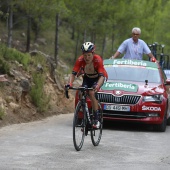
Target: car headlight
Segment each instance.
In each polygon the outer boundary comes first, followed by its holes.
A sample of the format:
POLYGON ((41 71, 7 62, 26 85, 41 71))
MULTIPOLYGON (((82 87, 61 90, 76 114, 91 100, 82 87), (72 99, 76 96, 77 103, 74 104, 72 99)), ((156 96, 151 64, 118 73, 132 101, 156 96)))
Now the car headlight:
POLYGON ((163 98, 163 95, 161 94, 159 95, 154 95, 148 96, 144 96, 143 101, 146 102, 162 102, 163 98))

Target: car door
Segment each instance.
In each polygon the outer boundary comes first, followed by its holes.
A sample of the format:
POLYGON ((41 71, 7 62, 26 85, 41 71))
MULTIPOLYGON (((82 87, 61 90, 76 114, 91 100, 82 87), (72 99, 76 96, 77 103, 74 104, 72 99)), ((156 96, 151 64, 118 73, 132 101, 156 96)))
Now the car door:
POLYGON ((169 118, 170 116, 170 84, 165 82, 167 81, 167 77, 165 73, 162 69, 161 67, 160 69, 161 73, 165 87, 166 92, 168 97, 168 111, 167 112, 169 118))

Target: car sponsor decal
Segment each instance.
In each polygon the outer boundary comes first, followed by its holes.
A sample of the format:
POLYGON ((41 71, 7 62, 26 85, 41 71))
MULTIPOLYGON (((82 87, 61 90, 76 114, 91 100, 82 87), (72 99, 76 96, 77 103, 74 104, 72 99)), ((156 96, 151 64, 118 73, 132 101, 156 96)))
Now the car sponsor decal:
POLYGON ((128 60, 124 60, 122 61, 118 60, 114 60, 113 62, 114 66, 115 64, 118 65, 133 65, 142 66, 146 67, 147 65, 147 63, 141 60, 138 61, 134 60, 136 61, 128 60))
POLYGON ((106 60, 104 60, 104 65, 109 65, 109 66, 113 65, 111 66, 116 65, 128 65, 139 66, 148 67, 157 68, 157 64, 156 63, 143 60, 137 60, 123 59, 116 59, 112 60, 108 59, 106 60))
POLYGON ((161 111, 161 108, 160 107, 146 106, 142 106, 142 110, 151 111, 161 111))
POLYGON ((137 92, 138 88, 138 85, 129 83, 119 82, 105 82, 101 88, 103 90, 121 90, 131 92, 137 92))

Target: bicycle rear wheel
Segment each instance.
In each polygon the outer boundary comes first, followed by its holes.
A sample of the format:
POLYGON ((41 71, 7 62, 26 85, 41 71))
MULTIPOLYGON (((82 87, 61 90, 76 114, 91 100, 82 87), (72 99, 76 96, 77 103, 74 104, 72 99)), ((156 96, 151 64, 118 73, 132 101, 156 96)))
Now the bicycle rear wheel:
POLYGON ((74 146, 77 151, 80 151, 82 147, 84 142, 85 132, 85 127, 84 116, 82 108, 81 102, 80 100, 77 104, 74 115, 73 122, 73 140, 74 146))
POLYGON ((100 142, 102 134, 103 122, 103 113, 102 108, 100 103, 98 103, 99 109, 99 119, 100 125, 99 129, 93 129, 92 127, 91 132, 91 139, 92 143, 94 146, 98 146, 100 142))

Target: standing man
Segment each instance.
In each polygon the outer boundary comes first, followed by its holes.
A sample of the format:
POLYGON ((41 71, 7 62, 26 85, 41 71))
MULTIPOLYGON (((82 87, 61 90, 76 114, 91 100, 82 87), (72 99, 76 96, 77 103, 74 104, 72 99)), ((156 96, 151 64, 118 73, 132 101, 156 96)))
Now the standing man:
POLYGON ((119 56, 120 54, 125 53, 123 57, 123 59, 133 59, 142 60, 143 58, 143 54, 147 54, 151 59, 156 61, 155 57, 154 57, 149 48, 145 42, 143 40, 139 39, 141 33, 141 29, 137 27, 134 27, 132 30, 132 38, 127 39, 124 41, 123 42, 119 47, 117 51, 111 58, 113 59, 119 56))

